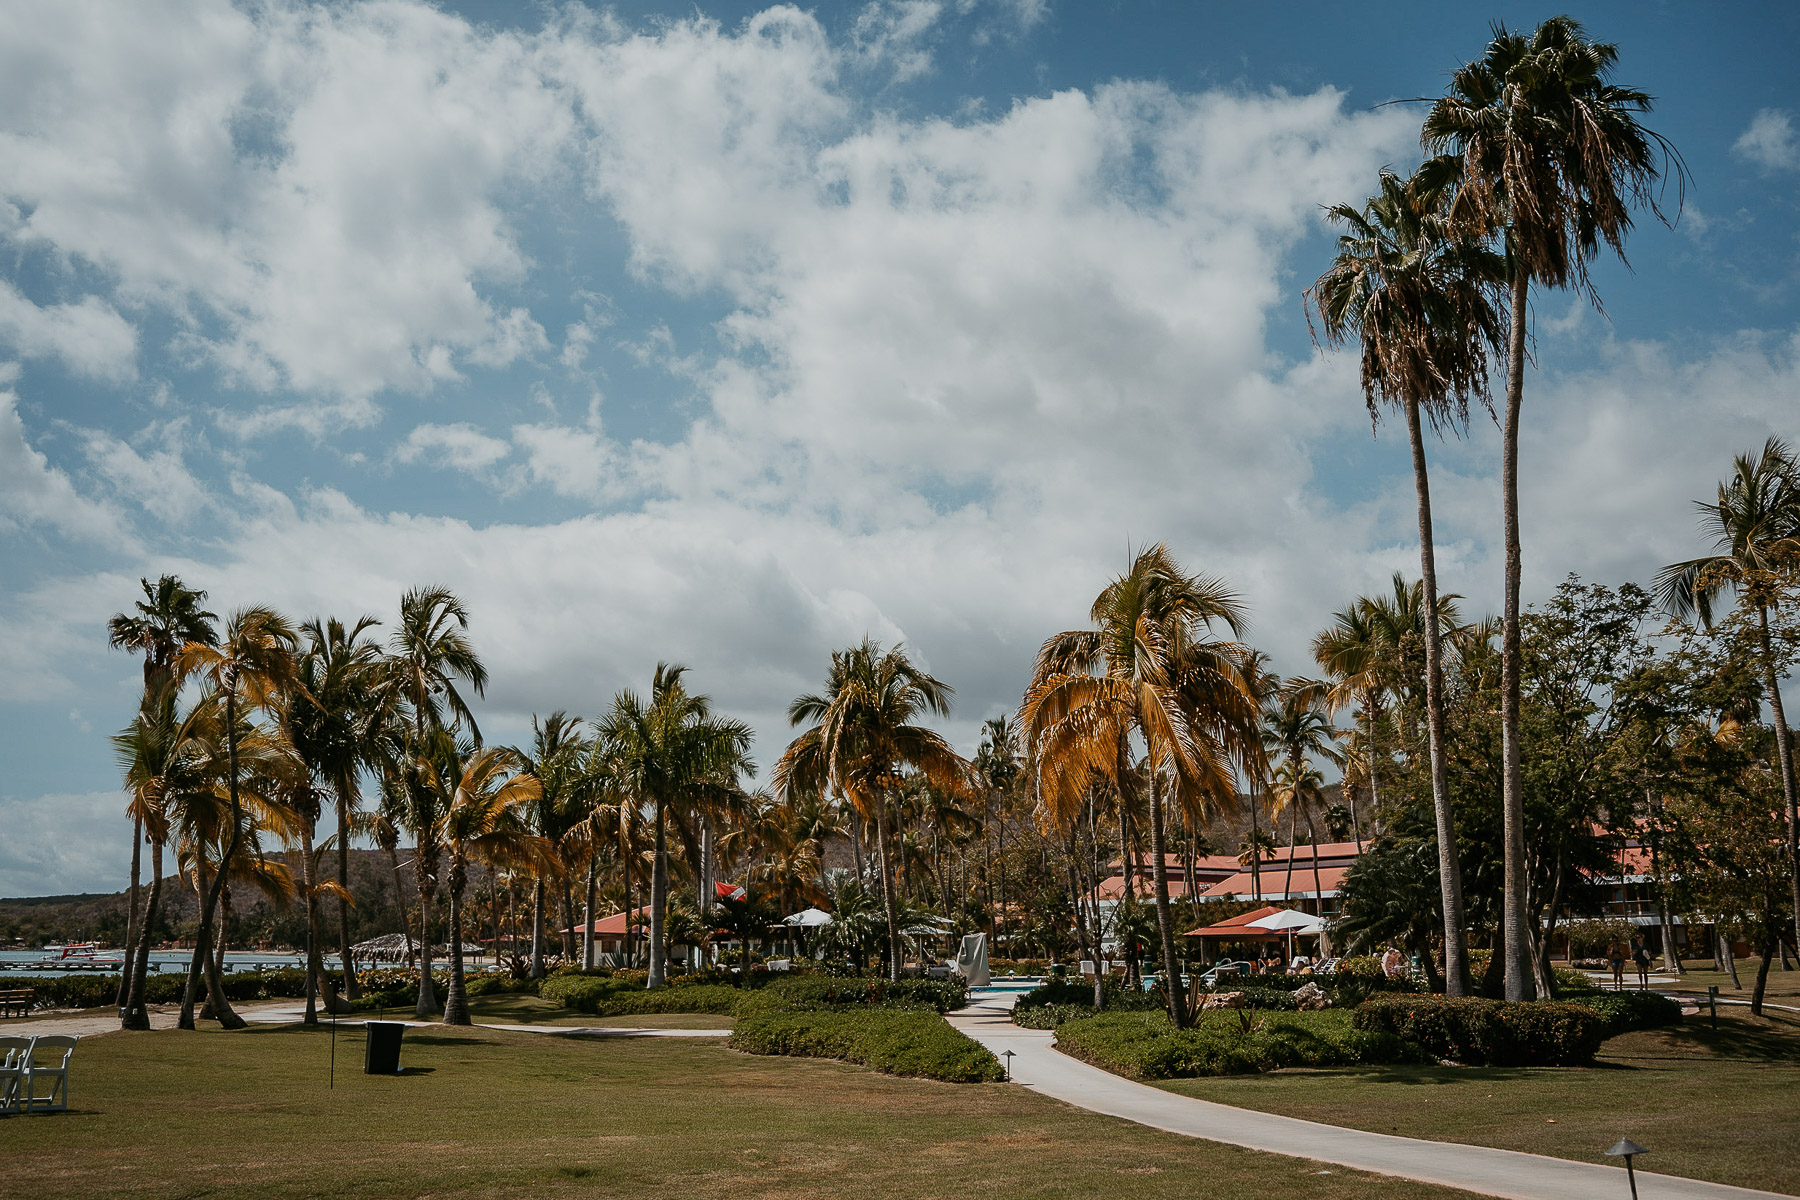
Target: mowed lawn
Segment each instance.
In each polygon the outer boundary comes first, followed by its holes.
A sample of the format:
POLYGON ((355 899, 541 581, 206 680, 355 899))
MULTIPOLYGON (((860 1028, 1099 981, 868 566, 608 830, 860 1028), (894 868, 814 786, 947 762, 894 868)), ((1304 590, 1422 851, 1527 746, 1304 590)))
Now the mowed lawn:
POLYGON ((408 1030, 399 1078, 363 1076, 361 1029, 347 1026, 338 1032, 336 1089, 327 1090, 330 1032, 267 1026, 234 1033, 165 1031, 86 1038, 75 1055, 71 1113, 0 1120, 5 1194, 76 1200, 86 1197, 511 1196, 537 1198, 612 1196, 885 1198, 944 1197, 1183 1197, 1316 1200, 1449 1197, 1465 1194, 1185 1139, 1069 1108, 1012 1085, 954 1085, 893 1078, 837 1062, 755 1057, 728 1050, 719 1039, 578 1040, 492 1030, 408 1030))
POLYGON ((1403 1067, 1278 1072, 1267 1076, 1169 1081, 1161 1086, 1184 1095, 1372 1131, 1532 1152, 1592 1162, 1613 1162, 1601 1153, 1625 1135, 1651 1150, 1637 1164, 1647 1170, 1800 1195, 1800 1019, 1788 1013, 1757 1020, 1741 1009, 1722 1010, 1716 1034, 1703 1014, 1673 1029, 1630 1033, 1608 1041, 1593 1069, 1541 1068, 1524 1069, 1403 1067))

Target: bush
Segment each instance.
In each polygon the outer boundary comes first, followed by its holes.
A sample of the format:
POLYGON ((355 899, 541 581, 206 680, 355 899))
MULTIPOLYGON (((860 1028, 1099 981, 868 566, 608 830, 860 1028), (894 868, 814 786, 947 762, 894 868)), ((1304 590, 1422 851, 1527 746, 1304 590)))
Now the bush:
POLYGON ((482 974, 465 978, 465 994, 469 997, 503 994, 538 994, 542 980, 515 978, 499 974, 482 974))
POLYGON ((999 1081, 1005 1075, 995 1055, 930 1012, 884 1008, 758 1012, 741 1018, 728 1043, 734 1048, 755 1054, 834 1058, 863 1065, 894 1075, 916 1076, 952 1082, 999 1081))
POLYGON ((1552 976, 1559 996, 1591 994, 1598 994, 1601 990, 1588 975, 1580 971, 1564 967, 1552 967, 1552 976))
POLYGON ((607 977, 574 973, 548 976, 542 981, 538 994, 551 1003, 590 1015, 611 1016, 662 1013, 701 1013, 721 1015, 732 1014, 744 993, 739 989, 722 985, 676 981, 656 989, 645 989, 642 984, 621 979, 623 972, 607 977))
POLYGON ((1615 942, 1628 946, 1638 929, 1625 919, 1616 917, 1581 920, 1570 923, 1563 928, 1574 956, 1603 956, 1610 945, 1615 942))
POLYGON ((1434 1057, 1475 1065, 1511 1066, 1584 1064, 1590 1062, 1605 1037, 1606 1022, 1594 1011, 1578 1004, 1549 1001, 1516 1002, 1435 996, 1382 996, 1365 1002, 1354 1011, 1353 1024, 1357 1029, 1394 1035, 1416 1045, 1434 1057))
POLYGON ((1378 979, 1385 979, 1386 975, 1380 957, 1372 955, 1358 955, 1338 958, 1335 970, 1338 975, 1347 975, 1378 979))
POLYGON ((821 975, 802 975, 785 978, 776 977, 766 984, 764 990, 779 997, 786 1008, 861 1006, 900 1009, 926 1009, 941 1013, 964 1007, 967 1002, 967 986, 961 979, 908 979, 895 982, 873 977, 836 977, 821 975))
POLYGON ((1682 1018, 1680 1005, 1674 1000, 1654 992, 1631 992, 1603 993, 1598 990, 1569 997, 1568 1003, 1586 1008, 1598 1015, 1604 1024, 1604 1037, 1609 1038, 1632 1030, 1654 1028, 1680 1023, 1682 1018))
POLYGON ((1267 1013, 1253 1019, 1247 1032, 1239 1012, 1205 1013, 1193 1028, 1177 1030, 1163 1013, 1107 1013, 1066 1023, 1057 1030, 1057 1047, 1073 1056, 1127 1077, 1151 1079, 1260 1073, 1287 1067, 1332 1067, 1408 1061, 1417 1053, 1392 1034, 1355 1029, 1344 1012, 1267 1013))

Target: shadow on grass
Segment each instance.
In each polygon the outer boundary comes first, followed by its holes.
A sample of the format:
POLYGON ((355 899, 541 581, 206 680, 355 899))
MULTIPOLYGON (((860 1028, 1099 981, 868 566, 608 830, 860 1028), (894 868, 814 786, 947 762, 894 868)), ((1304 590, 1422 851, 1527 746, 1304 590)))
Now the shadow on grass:
POLYGON ((477 1037, 416 1033, 409 1029, 403 1039, 402 1045, 446 1046, 463 1047, 475 1045, 495 1045, 500 1043, 493 1039, 477 1037))
MULTIPOLYGON (((1750 1019, 1722 1017, 1716 1032, 1707 1022, 1691 1019, 1681 1026, 1659 1031, 1673 1046, 1685 1050, 1687 1054, 1665 1056, 1688 1058, 1705 1055, 1716 1060, 1769 1063, 1800 1063, 1800 1040, 1791 1029, 1753 1023, 1750 1019)), ((1656 1055, 1633 1054, 1633 1058, 1652 1058, 1656 1055)))

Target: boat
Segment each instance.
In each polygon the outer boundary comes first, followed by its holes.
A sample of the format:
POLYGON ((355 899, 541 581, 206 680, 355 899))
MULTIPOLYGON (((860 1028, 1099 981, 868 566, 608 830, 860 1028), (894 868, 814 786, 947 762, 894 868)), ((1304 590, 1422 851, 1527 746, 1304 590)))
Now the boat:
POLYGON ((120 956, 101 952, 98 943, 87 942, 46 946, 45 951, 57 952, 28 966, 33 970, 63 970, 68 971, 122 969, 124 962, 120 956))

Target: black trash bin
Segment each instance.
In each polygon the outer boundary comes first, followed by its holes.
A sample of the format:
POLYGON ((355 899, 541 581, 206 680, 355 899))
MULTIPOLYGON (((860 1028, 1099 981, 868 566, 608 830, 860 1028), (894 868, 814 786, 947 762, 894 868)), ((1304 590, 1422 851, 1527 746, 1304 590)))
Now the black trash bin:
POLYGON ((366 1023, 365 1074, 396 1074, 400 1072, 399 1057, 402 1037, 405 1027, 404 1023, 371 1021, 366 1023))

